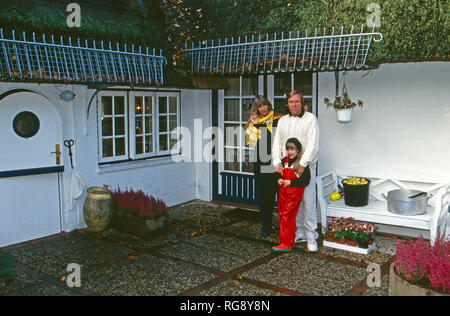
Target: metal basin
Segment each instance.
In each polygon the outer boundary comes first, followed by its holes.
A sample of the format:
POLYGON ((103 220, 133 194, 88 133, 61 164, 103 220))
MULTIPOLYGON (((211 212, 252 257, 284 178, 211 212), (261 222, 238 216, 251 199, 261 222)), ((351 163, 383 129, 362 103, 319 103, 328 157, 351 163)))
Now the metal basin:
POLYGON ((388 195, 383 194, 383 197, 387 200, 388 204, 388 210, 393 213, 401 215, 413 216, 416 215, 422 215, 426 213, 427 209, 427 204, 428 200, 432 198, 433 194, 422 195, 415 198, 409 198, 422 192, 421 191, 413 190, 408 190, 400 189, 388 192, 388 195))

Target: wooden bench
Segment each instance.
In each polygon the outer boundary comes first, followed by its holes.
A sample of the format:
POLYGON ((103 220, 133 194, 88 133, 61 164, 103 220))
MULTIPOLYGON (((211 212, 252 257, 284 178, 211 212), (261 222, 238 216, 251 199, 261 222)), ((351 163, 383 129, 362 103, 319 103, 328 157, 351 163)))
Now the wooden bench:
POLYGON ((438 235, 446 234, 447 224, 447 213, 450 209, 450 177, 446 176, 433 175, 419 172, 396 169, 380 168, 348 168, 338 169, 317 177, 317 192, 323 229, 325 234, 328 217, 352 217, 360 221, 430 231, 430 240, 434 241, 438 235), (415 189, 427 192, 432 194, 426 214, 415 216, 409 216, 399 215, 389 212, 387 208, 387 201, 381 195, 398 188, 405 189, 415 189), (353 207, 345 205, 344 198, 337 201, 331 201, 330 194, 337 191, 337 186, 342 180, 352 176, 363 177, 371 180, 369 204, 363 207, 353 207))

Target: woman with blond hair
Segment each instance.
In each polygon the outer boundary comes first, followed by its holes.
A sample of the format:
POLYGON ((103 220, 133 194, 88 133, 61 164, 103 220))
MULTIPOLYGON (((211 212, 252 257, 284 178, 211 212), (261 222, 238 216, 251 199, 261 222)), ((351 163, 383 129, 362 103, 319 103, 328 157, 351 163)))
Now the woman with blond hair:
POLYGON ((277 175, 271 164, 272 138, 272 133, 278 124, 278 120, 283 116, 274 111, 271 103, 265 97, 257 95, 253 102, 245 133, 247 146, 254 148, 253 164, 256 183, 259 189, 259 206, 262 224, 261 236, 266 237, 273 233, 278 233, 277 229, 272 223, 273 212, 275 201, 275 197, 277 190, 277 175))

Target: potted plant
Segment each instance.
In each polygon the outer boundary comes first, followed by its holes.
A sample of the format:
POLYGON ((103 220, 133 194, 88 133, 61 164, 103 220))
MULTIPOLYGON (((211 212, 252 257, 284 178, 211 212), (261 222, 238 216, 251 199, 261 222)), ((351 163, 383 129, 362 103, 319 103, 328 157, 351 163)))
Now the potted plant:
POLYGON ((396 251, 395 260, 390 269, 390 279, 389 296, 446 296, 450 295, 450 241, 443 236, 436 238, 433 244, 427 241, 422 236, 416 240, 403 241, 399 239, 396 244, 396 251))
POLYGON ((153 197, 141 191, 134 191, 133 189, 122 191, 118 188, 117 190, 112 192, 113 208, 113 225, 116 229, 133 234, 146 238, 150 236, 154 236, 160 234, 165 231, 167 227, 166 214, 168 209, 166 204, 161 200, 153 197))
POLYGON ((352 116, 352 110, 358 105, 361 109, 364 105, 363 101, 359 100, 356 103, 351 100, 346 87, 344 83, 343 91, 341 96, 336 96, 334 101, 332 103, 329 98, 324 98, 324 102, 328 108, 332 107, 336 110, 338 122, 343 123, 347 123, 351 122, 352 116))
POLYGON ((378 227, 371 223, 362 223, 358 222, 353 218, 342 218, 334 218, 327 222, 326 240, 324 241, 324 245, 330 247, 366 254, 375 249, 375 247, 370 247, 370 241, 374 239, 378 227), (347 247, 336 246, 336 243, 349 246, 347 247))
POLYGON ((375 239, 376 232, 378 228, 378 227, 371 223, 366 223, 368 224, 364 224, 359 228, 358 233, 358 237, 357 237, 359 244, 360 247, 366 249, 371 245, 372 245, 375 239))
POLYGON ((347 242, 348 245, 354 247, 358 246, 358 240, 359 230, 357 229, 357 225, 353 223, 350 223, 345 229, 345 231, 347 242))

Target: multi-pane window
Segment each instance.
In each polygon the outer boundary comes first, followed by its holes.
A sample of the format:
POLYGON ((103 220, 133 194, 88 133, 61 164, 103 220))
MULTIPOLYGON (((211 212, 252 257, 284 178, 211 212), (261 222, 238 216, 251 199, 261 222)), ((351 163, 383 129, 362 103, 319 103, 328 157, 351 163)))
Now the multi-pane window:
POLYGON ((131 158, 136 159, 153 156, 155 152, 153 137, 154 139, 154 98, 153 96, 140 93, 134 93, 131 98, 130 107, 130 130, 135 132, 131 142, 131 158))
POLYGON ((245 143, 245 125, 247 124, 254 97, 258 94, 259 81, 258 77, 253 77, 247 78, 242 77, 229 79, 229 89, 224 90, 224 116, 225 154, 224 170, 231 171, 249 173, 253 173, 253 164, 251 163, 252 149, 247 147, 245 143))
POLYGON ((173 130, 180 125, 180 99, 178 93, 133 92, 108 92, 99 93, 99 159, 101 163, 107 162, 146 158, 170 154, 172 149, 179 139, 179 134, 173 130))
POLYGON ((101 131, 99 135, 99 150, 101 161, 105 162, 127 158, 128 156, 127 110, 126 103, 126 96, 119 93, 111 93, 108 95, 101 95, 99 105, 100 109, 99 114, 99 127, 101 131))
POLYGON ((273 91, 274 93, 274 107, 277 112, 284 114, 288 114, 289 110, 287 106, 286 95, 289 91, 295 90, 300 91, 304 97, 305 103, 308 107, 308 111, 312 111, 313 88, 312 87, 312 73, 306 72, 301 72, 299 73, 286 73, 278 74, 274 75, 273 91))
POLYGON ((158 151, 162 153, 170 151, 177 142, 177 135, 174 130, 178 127, 178 120, 179 106, 178 97, 176 94, 170 95, 158 96, 158 151))

